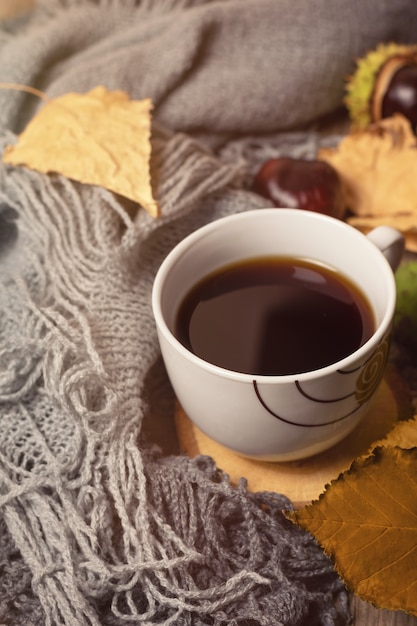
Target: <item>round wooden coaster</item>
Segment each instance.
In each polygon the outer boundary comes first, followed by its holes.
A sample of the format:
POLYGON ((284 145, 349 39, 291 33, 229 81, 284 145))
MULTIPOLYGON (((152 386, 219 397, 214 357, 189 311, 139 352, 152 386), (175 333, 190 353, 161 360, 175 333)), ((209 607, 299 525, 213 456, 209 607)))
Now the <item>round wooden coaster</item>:
POLYGON ((346 438, 331 449, 313 457, 297 461, 281 463, 258 461, 243 457, 212 440, 194 425, 178 404, 176 412, 176 420, 177 434, 182 451, 191 457, 201 454, 211 456, 220 468, 229 475, 231 482, 235 484, 244 476, 248 482, 248 489, 253 492, 264 491, 272 491, 281 493, 289 497, 295 507, 300 507, 318 498, 328 484, 342 472, 347 469, 355 458, 370 451, 373 443, 386 436, 397 421, 411 417, 411 406, 408 391, 394 371, 390 370, 381 384, 369 412, 355 430, 346 438))

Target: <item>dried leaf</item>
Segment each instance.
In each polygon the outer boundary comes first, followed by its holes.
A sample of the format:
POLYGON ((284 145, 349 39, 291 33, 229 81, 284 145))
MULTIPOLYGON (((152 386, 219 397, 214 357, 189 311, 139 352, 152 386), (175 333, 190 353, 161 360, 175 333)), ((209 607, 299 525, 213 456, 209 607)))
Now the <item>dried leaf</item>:
POLYGON ((412 419, 402 421, 398 421, 393 428, 384 439, 375 442, 372 447, 374 448, 379 446, 392 447, 396 446, 405 449, 417 448, 417 415, 412 419))
POLYGON ((130 100, 127 94, 121 91, 109 91, 104 87, 100 86, 85 94, 69 93, 46 103, 29 123, 18 139, 17 145, 6 147, 3 157, 5 164, 23 165, 44 173, 56 172, 80 182, 101 186, 139 203, 152 215, 158 215, 158 205, 152 194, 150 168, 151 100, 147 99, 139 101, 130 100))
POLYGON ((378 447, 372 456, 360 459, 353 463, 351 468, 330 485, 318 500, 298 511, 287 512, 286 516, 299 526, 313 534, 326 552, 333 560, 336 569, 348 588, 363 599, 381 608, 404 611, 417 616, 417 449, 405 450, 392 447, 378 447))
POLYGON ((349 133, 335 149, 324 149, 319 152, 319 157, 333 165, 340 175, 346 191, 348 207, 354 215, 347 221, 365 232, 381 224, 394 226, 405 234, 408 248, 417 250, 417 140, 407 119, 399 114, 370 126, 363 131, 349 133))

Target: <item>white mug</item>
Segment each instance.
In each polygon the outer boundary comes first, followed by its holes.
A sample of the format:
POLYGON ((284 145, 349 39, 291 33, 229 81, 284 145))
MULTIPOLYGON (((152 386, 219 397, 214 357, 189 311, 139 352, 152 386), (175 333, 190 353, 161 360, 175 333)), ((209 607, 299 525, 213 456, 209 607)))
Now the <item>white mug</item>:
POLYGON ((404 248, 404 238, 397 230, 383 226, 375 229, 366 236, 344 222, 321 214, 293 209, 272 208, 243 212, 219 219, 197 230, 180 242, 167 256, 160 266, 153 285, 152 304, 162 354, 168 375, 178 400, 189 418, 212 439, 242 455, 260 460, 275 461, 290 461, 314 455, 338 443, 354 429, 367 411, 383 375, 388 356, 396 298, 394 272, 401 259, 404 248), (318 369, 294 375, 255 375, 224 369, 197 356, 175 337, 176 316, 184 297, 197 282, 213 271, 232 263, 264 256, 307 258, 338 270, 359 288, 368 298, 375 317, 375 329, 371 338, 352 353, 339 361, 318 369))

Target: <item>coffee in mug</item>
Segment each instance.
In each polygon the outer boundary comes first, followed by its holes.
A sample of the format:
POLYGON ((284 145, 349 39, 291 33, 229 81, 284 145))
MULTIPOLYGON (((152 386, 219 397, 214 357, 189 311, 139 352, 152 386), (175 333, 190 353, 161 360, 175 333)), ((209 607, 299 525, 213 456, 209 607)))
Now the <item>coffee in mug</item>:
POLYGON ((206 276, 190 289, 180 305, 176 320, 175 334, 185 347, 201 358, 222 368, 254 375, 280 375, 297 374, 321 368, 344 358, 364 344, 373 334, 375 327, 375 317, 368 299, 361 289, 346 276, 334 268, 301 258, 272 256, 249 259, 224 266, 206 276))

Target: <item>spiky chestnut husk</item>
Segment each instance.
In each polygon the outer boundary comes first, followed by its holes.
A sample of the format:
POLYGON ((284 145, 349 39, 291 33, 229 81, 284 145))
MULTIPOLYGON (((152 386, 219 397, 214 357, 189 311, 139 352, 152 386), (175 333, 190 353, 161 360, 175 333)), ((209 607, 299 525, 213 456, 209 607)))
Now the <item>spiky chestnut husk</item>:
POLYGON ((411 65, 417 66, 417 45, 412 46, 393 43, 379 44, 376 49, 369 52, 357 62, 357 67, 353 75, 347 79, 346 94, 344 101, 349 113, 353 129, 363 129, 373 122, 382 119, 382 100, 394 75, 400 68, 411 65))

